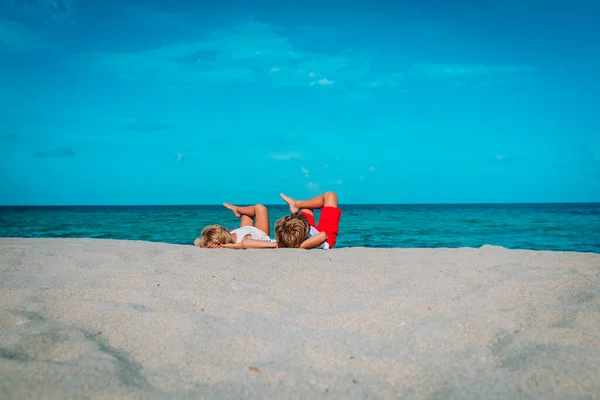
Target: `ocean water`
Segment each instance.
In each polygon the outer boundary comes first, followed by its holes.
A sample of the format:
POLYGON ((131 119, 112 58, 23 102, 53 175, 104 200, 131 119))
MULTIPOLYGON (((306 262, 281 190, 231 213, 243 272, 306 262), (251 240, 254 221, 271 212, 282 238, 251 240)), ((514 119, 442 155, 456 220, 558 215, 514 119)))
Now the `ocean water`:
MULTIPOLYGON (((337 247, 477 247, 488 244, 515 249, 527 249, 577 251, 600 253, 600 203, 588 204, 514 204, 492 205, 341 205, 343 211, 337 247)), ((0 207, 0 237, 24 237, 99 238, 156 241, 178 244, 191 244, 205 225, 217 223, 233 229, 239 223, 232 213, 221 206, 79 206, 75 207, 0 207)), ((289 211, 283 204, 269 207, 272 230, 277 219, 289 211)))

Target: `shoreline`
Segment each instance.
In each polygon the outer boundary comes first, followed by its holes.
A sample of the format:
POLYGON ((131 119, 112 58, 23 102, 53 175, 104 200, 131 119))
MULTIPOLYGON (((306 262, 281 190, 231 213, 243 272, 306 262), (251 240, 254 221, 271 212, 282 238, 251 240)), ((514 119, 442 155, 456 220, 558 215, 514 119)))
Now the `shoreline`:
POLYGON ((30 239, 0 237, 0 392, 10 399, 34 397, 115 398, 147 397, 272 398, 531 398, 595 398, 600 389, 600 253, 541 250, 514 250, 488 245, 477 248, 342 248, 325 251, 301 251, 289 249, 239 252, 135 240, 50 238, 30 239))
MULTIPOLYGON (((353 246, 341 247, 336 245, 333 249, 326 250, 314 249, 309 250, 297 249, 264 249, 260 250, 254 249, 245 249, 245 251, 296 251, 324 251, 326 252, 356 249, 369 250, 461 250, 468 249, 479 250, 489 248, 503 249, 509 251, 543 252, 560 253, 590 254, 599 255, 600 254, 593 251, 560 250, 546 249, 513 248, 492 244, 485 244, 478 247, 446 247, 442 246, 436 247, 383 247, 353 246)), ((104 241, 165 245, 171 246, 192 247, 202 251, 215 249, 201 249, 195 246, 192 241, 190 244, 164 242, 166 241, 154 241, 138 239, 92 238, 94 237, 21 237, 16 236, 12 237, 0 237, 0 241, 21 240, 33 240, 38 241, 49 240, 104 241)), ((219 249, 222 251, 229 249, 219 249)), ((233 251, 241 251, 239 250, 230 250, 233 251)))

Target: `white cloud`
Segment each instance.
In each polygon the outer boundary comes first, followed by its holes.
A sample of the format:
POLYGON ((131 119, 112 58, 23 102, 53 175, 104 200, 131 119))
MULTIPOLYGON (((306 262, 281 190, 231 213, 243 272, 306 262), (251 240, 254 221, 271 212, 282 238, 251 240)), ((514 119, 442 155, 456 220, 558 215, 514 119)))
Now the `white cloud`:
MULTIPOLYGON (((408 78, 446 79, 535 72, 535 68, 519 64, 496 65, 486 64, 418 63, 405 71, 400 68, 394 72, 385 74, 374 74, 370 60, 378 61, 378 57, 363 50, 345 50, 335 53, 317 53, 298 46, 306 38, 293 36, 297 31, 249 19, 243 23, 201 32, 195 27, 186 27, 186 37, 194 39, 170 41, 154 48, 131 52, 96 53, 92 55, 90 65, 103 71, 109 70, 121 79, 144 83, 149 82, 174 88, 202 85, 243 82, 268 83, 281 86, 305 87, 334 85, 345 90, 344 96, 354 93, 357 102, 369 99, 380 90, 400 90, 408 78)), ((175 14, 167 15, 161 10, 161 20, 167 21, 170 28, 178 20, 189 23, 190 17, 175 14)), ((408 28, 418 31, 422 30, 422 23, 408 28)), ((404 56, 397 56, 394 61, 404 62, 404 56)), ((337 33, 336 29, 326 28, 333 34, 337 33)), ((158 29, 163 29, 163 24, 159 23, 158 29)))
POLYGON ((319 189, 319 185, 318 182, 309 181, 307 184, 307 188, 310 190, 311 190, 315 191, 319 189))
POLYGON ((359 180, 364 180, 364 176, 359 176, 359 180))
POLYGON ((495 158, 497 161, 501 161, 505 160, 505 157, 502 155, 496 155, 495 158))
POLYGON ((343 182, 341 179, 338 179, 336 182, 336 184, 340 185, 344 183, 343 182))
MULTIPOLYGON (((316 80, 316 84, 323 86, 327 85, 331 85, 334 84, 334 81, 324 78, 317 81, 316 80)), ((310 84, 314 84, 314 81, 313 83, 310 84)))
MULTIPOLYGON (((404 73, 398 72, 378 77, 371 69, 372 56, 361 50, 344 50, 337 53, 318 53, 299 48, 297 44, 302 42, 302 37, 291 36, 295 31, 249 19, 243 23, 205 31, 193 26, 189 16, 152 10, 147 7, 143 8, 133 20, 144 18, 153 22, 157 30, 174 28, 180 20, 187 39, 164 42, 153 48, 127 52, 104 52, 88 54, 80 57, 91 69, 104 74, 108 71, 119 79, 140 84, 149 83, 171 89, 231 83, 260 83, 267 82, 273 85, 299 87, 335 85, 349 91, 357 88, 366 82, 375 83, 377 87, 396 87, 404 81, 404 73)), ((333 34, 337 31, 332 28, 328 28, 333 34)))
POLYGON ((183 158, 183 153, 178 152, 176 153, 175 153, 177 160, 177 162, 181 162, 183 158))
POLYGON ((276 160, 283 161, 289 161, 293 159, 298 159, 302 158, 302 154, 298 152, 289 152, 287 153, 270 153, 265 156, 269 158, 276 160))
POLYGON ((310 177, 309 172, 309 170, 303 167, 300 168, 300 169, 302 173, 303 173, 306 178, 310 177))
MULTIPOLYGON (((154 48, 130 52, 108 52, 87 54, 81 57, 91 69, 103 73, 110 72, 120 79, 141 84, 149 82, 171 88, 241 82, 260 82, 266 78, 273 85, 302 87, 313 85, 332 85, 335 81, 323 77, 328 76, 338 76, 347 86, 356 85, 368 79, 371 74, 369 59, 362 53, 346 50, 336 54, 307 52, 294 46, 287 30, 250 19, 245 23, 212 30, 202 35, 196 32, 190 31, 188 36, 196 39, 167 42, 154 48)), ((169 26, 173 26, 173 18, 168 19, 169 26)))
POLYGON ((537 71, 533 67, 518 65, 498 65, 476 64, 452 64, 416 63, 410 71, 412 75, 424 78, 435 79, 448 79, 460 77, 477 76, 484 75, 503 74, 529 73, 537 71))
POLYGON ((377 169, 373 166, 371 166, 370 168, 369 166, 369 171, 372 172, 376 170, 377 169))
POLYGON ((329 164, 326 164, 322 166, 320 167, 324 169, 328 168, 329 164))

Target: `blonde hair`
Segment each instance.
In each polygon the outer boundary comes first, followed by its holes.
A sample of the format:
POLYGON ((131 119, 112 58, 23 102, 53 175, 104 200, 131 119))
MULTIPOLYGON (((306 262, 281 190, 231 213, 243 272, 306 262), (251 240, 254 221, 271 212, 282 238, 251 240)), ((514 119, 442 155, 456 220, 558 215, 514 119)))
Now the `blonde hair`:
POLYGON ((207 247, 212 244, 224 244, 233 243, 233 238, 229 231, 222 227, 218 225, 212 225, 204 228, 200 235, 200 247, 207 247))
POLYGON ((307 217, 300 213, 295 213, 297 214, 288 215, 281 218, 276 222, 275 229, 275 238, 280 248, 299 248, 302 243, 308 236, 310 230, 310 226, 307 217))

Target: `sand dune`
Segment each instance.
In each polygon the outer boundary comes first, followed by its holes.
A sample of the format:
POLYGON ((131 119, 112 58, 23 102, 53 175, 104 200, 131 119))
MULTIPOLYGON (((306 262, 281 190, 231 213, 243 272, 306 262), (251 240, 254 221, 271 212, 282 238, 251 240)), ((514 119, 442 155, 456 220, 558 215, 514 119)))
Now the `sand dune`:
POLYGON ((0 399, 42 398, 310 398, 382 398, 600 398, 600 254, 519 251, 487 246, 480 249, 343 249, 328 251, 274 250, 264 251, 207 250, 169 244, 83 239, 0 239, 0 399))

